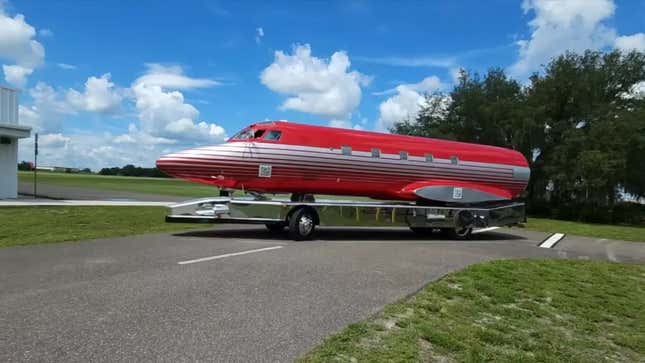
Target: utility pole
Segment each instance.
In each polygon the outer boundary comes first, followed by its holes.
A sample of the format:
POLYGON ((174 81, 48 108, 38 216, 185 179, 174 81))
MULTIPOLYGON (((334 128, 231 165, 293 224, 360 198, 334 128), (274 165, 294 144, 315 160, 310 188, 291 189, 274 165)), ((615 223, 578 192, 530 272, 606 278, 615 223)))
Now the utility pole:
POLYGON ((33 190, 34 198, 37 198, 37 166, 38 146, 38 134, 36 131, 35 135, 34 152, 34 179, 33 190))

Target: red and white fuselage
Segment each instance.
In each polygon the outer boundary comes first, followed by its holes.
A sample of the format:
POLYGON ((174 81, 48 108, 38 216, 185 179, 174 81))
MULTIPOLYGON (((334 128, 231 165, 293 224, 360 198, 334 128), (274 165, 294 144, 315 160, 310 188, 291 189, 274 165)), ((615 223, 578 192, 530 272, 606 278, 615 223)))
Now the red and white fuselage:
POLYGON ((475 203, 510 199, 519 195, 526 187, 530 173, 526 159, 517 151, 497 147, 427 138, 307 125, 281 121, 254 124, 246 128, 223 144, 196 148, 165 155, 156 162, 158 169, 172 176, 225 188, 275 193, 324 194, 366 196, 381 199, 419 200, 461 203, 475 203))

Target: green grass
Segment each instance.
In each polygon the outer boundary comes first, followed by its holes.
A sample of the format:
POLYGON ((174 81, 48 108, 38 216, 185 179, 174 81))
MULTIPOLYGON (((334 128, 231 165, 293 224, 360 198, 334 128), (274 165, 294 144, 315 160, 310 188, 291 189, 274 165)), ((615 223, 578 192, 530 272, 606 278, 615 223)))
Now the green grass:
POLYGON ((409 299, 387 306, 382 312, 367 320, 351 325, 339 333, 330 337, 302 358, 302 362, 408 362, 423 361, 452 362, 592 362, 615 361, 630 362, 645 361, 645 266, 588 261, 547 259, 543 260, 503 260, 474 265, 430 284, 409 299))
MULTIPOLYGON (((181 179, 161 178, 134 177, 114 176, 107 176, 91 174, 79 174, 48 172, 38 172, 38 183, 75 187, 134 192, 153 194, 193 197, 206 197, 218 195, 218 189, 212 186, 190 182, 181 179)), ((20 182, 33 183, 33 172, 27 172, 21 171, 18 173, 20 182)))
POLYGON ((200 227, 205 228, 204 224, 170 224, 164 222, 164 217, 168 212, 168 208, 158 207, 86 207, 82 206, 64 207, 0 207, 0 247, 69 241, 123 236, 138 234, 177 231, 200 227))
POLYGON ((556 232, 598 238, 602 238, 641 242, 645 242, 645 226, 620 226, 614 225, 592 224, 577 222, 565 221, 549 219, 535 218, 530 217, 525 225, 527 229, 546 232, 556 232))

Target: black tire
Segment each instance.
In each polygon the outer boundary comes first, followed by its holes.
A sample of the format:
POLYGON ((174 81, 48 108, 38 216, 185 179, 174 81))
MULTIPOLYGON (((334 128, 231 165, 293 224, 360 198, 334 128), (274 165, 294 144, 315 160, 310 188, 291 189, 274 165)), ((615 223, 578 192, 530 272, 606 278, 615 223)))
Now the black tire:
POLYGON ((300 208, 292 213, 289 218, 289 235, 293 240, 300 241, 310 239, 312 238, 315 232, 315 222, 317 219, 314 211, 309 208, 300 208))
POLYGON ((471 228, 443 228, 441 229, 442 235, 446 238, 456 240, 466 240, 470 238, 473 229, 471 228))
POLYGON ((281 222, 276 222, 272 223, 266 223, 265 225, 268 230, 273 233, 278 233, 284 231, 285 227, 285 223, 281 222))
POLYGON ((428 236, 432 235, 433 231, 434 228, 428 227, 410 227, 411 230, 415 233, 422 236, 428 236))

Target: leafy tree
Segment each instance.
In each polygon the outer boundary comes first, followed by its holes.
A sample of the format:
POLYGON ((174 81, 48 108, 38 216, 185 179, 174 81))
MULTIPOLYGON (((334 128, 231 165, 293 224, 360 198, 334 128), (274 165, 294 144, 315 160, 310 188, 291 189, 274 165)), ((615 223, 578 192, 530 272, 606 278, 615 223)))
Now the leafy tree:
POLYGON ((553 208, 567 206, 579 215, 585 214, 584 209, 611 211, 623 191, 636 196, 645 196, 645 98, 634 93, 638 84, 645 88, 645 54, 636 51, 627 53, 616 51, 608 53, 587 51, 581 54, 569 52, 555 58, 540 72, 530 77, 528 85, 524 86, 507 76, 503 69, 493 68, 483 76, 462 71, 458 83, 450 93, 442 99, 450 99, 450 106, 439 109, 436 95, 427 97, 428 101, 415 120, 403 120, 392 128, 393 132, 413 135, 437 137, 506 147, 521 151, 529 162, 532 172, 528 190, 530 204, 549 203, 553 208))

